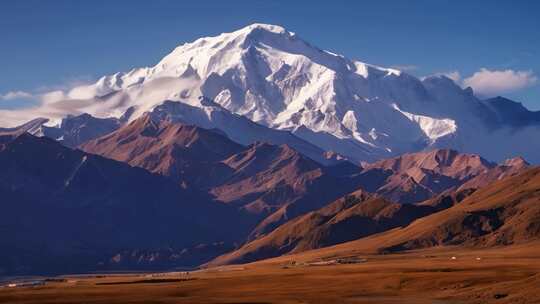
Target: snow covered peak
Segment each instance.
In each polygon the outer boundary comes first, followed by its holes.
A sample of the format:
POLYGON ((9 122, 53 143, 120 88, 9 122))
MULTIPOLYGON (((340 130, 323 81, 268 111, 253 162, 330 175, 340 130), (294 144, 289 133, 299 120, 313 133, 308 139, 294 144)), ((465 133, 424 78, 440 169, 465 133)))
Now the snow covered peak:
MULTIPOLYGON (((58 115, 88 113, 100 118, 113 116, 120 117, 129 108, 134 108, 130 121, 155 108, 167 100, 180 102, 204 111, 190 110, 183 114, 186 121, 203 121, 210 126, 235 132, 238 141, 245 143, 258 136, 233 131, 225 124, 238 115, 269 128, 292 132, 298 137, 327 151, 333 151, 350 159, 361 161, 371 161, 400 154, 434 147, 455 148, 465 152, 479 153, 493 160, 499 160, 511 156, 520 137, 502 130, 493 133, 493 124, 503 125, 512 119, 514 127, 530 127, 523 139, 536 134, 540 119, 538 114, 516 108, 512 115, 506 114, 506 103, 485 103, 474 96, 471 90, 463 89, 445 76, 428 77, 422 80, 401 71, 369 64, 317 48, 281 26, 256 23, 232 32, 204 38, 180 45, 155 65, 102 77, 95 83, 56 94, 54 100, 47 103, 47 109, 37 112, 58 115), (505 149, 492 149, 489 142, 512 137, 505 149), (207 118, 187 117, 196 113, 207 118), (527 117, 527 125, 517 123, 527 117), (217 114, 227 112, 234 115, 217 114)), ((525 146, 524 151, 534 151, 535 147, 525 146)))
POLYGON ((273 33, 279 34, 283 34, 294 35, 294 33, 288 31, 284 28, 282 26, 269 24, 259 23, 255 23, 250 25, 249 25, 239 30, 235 31, 235 33, 244 32, 252 32, 256 30, 261 30, 273 33))
POLYGON ((151 73, 157 76, 170 75, 180 76, 188 68, 194 69, 199 77, 205 77, 213 73, 224 73, 227 69, 240 65, 246 65, 253 61, 264 61, 259 63, 270 65, 271 70, 274 66, 279 67, 297 57, 304 57, 324 65, 330 65, 334 68, 341 68, 354 65, 344 62, 344 57, 317 49, 300 39, 293 33, 280 26, 256 23, 230 33, 223 33, 217 36, 201 38, 191 43, 187 43, 180 46, 164 58, 152 69, 151 73))

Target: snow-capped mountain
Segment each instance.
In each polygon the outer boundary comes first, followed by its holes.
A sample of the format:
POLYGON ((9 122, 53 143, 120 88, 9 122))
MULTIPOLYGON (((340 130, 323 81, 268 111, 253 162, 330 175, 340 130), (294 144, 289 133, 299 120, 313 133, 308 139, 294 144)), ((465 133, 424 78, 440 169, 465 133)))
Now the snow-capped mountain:
MULTIPOLYGON (((126 122, 128 116, 125 115, 120 118, 111 117, 107 118, 97 118, 86 113, 75 116, 69 115, 64 118, 57 124, 53 126, 47 126, 49 119, 45 118, 36 118, 22 125, 12 128, 0 128, 0 135, 5 134, 9 134, 14 135, 21 134, 26 132, 41 137, 47 137, 61 142, 64 146, 75 147, 90 140, 112 132, 116 130, 126 122)), ((129 111, 125 113, 130 114, 129 111)))
MULTIPOLYGON (((258 138, 256 130, 233 129, 227 117, 243 116, 265 127, 288 131, 323 150, 336 152, 356 161, 371 161, 408 152, 432 148, 452 148, 465 152, 477 153, 496 162, 519 154, 534 163, 540 163, 540 139, 540 122, 536 118, 516 125, 515 117, 537 117, 537 115, 500 115, 502 105, 479 100, 470 88, 463 89, 444 76, 436 76, 420 79, 397 70, 371 65, 316 48, 280 26, 263 24, 254 24, 239 30, 214 37, 203 38, 179 46, 153 67, 140 68, 103 77, 93 84, 74 88, 67 92, 50 93, 43 107, 34 111, 42 116, 55 115, 88 113, 100 117, 121 117, 130 107, 134 107, 132 120, 168 101, 177 101, 202 110, 209 126, 222 129, 235 140, 244 143, 258 138)), ((184 116, 184 120, 195 124, 202 119, 184 116)), ((522 111, 521 107, 506 107, 522 111)))

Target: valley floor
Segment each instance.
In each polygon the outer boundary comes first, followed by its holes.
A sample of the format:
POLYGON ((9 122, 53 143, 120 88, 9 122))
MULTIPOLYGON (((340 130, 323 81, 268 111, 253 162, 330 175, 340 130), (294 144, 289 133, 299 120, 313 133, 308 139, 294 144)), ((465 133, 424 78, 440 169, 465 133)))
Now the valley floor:
POLYGON ((314 259, 315 254, 287 256, 251 264, 213 268, 189 273, 134 274, 66 277, 61 280, 46 282, 44 286, 0 288, 0 303, 208 303, 423 303, 437 304, 482 303, 540 303, 540 243, 485 249, 442 248, 410 252, 401 254, 375 255, 350 254, 322 255, 314 259))

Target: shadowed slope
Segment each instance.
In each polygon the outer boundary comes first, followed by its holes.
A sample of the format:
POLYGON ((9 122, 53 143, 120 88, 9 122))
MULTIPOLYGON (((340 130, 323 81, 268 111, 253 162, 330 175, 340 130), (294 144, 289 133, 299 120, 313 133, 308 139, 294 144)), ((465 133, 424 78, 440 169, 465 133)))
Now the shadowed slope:
MULTIPOLYGON (((0 210, 0 241, 2 250, 0 262, 0 269, 5 273, 65 272, 91 270, 104 266, 113 255, 122 250, 140 249, 155 250, 163 248, 171 248, 178 251, 202 243, 233 239, 239 230, 246 230, 236 211, 224 205, 213 202, 208 195, 191 189, 182 189, 166 178, 119 162, 67 148, 48 138, 38 138, 28 134, 17 136, 0 136, 0 143, 0 210)), ((188 260, 177 259, 176 264, 196 264, 205 260, 188 260)))

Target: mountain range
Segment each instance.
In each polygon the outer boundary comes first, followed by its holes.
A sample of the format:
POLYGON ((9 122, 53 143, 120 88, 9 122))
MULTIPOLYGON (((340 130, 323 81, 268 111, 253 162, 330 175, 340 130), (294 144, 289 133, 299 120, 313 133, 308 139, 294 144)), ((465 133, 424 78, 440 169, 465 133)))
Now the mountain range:
MULTIPOLYGON (((439 246, 450 246, 466 248, 499 248, 503 246, 533 243, 537 242, 540 232, 538 223, 540 194, 540 171, 537 166, 491 184, 478 190, 464 198, 454 206, 418 219, 406 226, 334 246, 297 254, 291 259, 303 257, 316 260, 317 258, 347 256, 354 253, 394 253, 408 250, 434 247, 439 246)), ((214 265, 221 264, 230 254, 215 260, 214 265)))
POLYGON ((245 146, 231 141, 223 132, 175 122, 154 122, 149 115, 144 115, 115 131, 79 146, 87 152, 65 146, 60 142, 44 137, 37 137, 25 132, 6 132, 0 136, 0 195, 2 199, 2 245, 5 250, 0 268, 4 274, 13 274, 87 271, 101 269, 125 269, 185 267, 199 265, 227 252, 213 263, 244 262, 333 245, 410 224, 413 220, 453 207, 477 189, 527 170, 530 166, 518 157, 499 165, 488 162, 476 155, 462 154, 452 150, 437 150, 406 155, 378 162, 364 168, 344 160, 332 165, 319 164, 285 145, 278 146, 260 142, 245 146), (419 196, 416 188, 410 188, 411 183, 427 191, 419 196))
MULTIPOLYGON (((442 233, 448 233, 449 228, 444 225, 455 225, 450 229, 457 229, 451 237, 459 237, 462 242, 468 241, 468 235, 460 230, 479 229, 496 221, 501 225, 506 221, 497 217, 514 216, 510 214, 494 214, 495 219, 489 218, 491 210, 479 212, 477 217, 468 218, 456 223, 453 219, 446 219, 444 215, 451 210, 456 217, 463 216, 457 210, 461 210, 463 202, 483 188, 477 184, 465 182, 457 189, 447 190, 431 198, 416 204, 402 204, 389 201, 382 196, 361 190, 351 193, 320 209, 294 218, 268 234, 255 240, 248 242, 238 249, 219 257, 212 261, 209 265, 243 263, 330 246, 355 240, 382 232, 389 231, 395 228, 407 227, 416 224, 415 220, 426 221, 432 216, 442 222, 433 221, 428 229, 437 229, 437 233, 425 232, 425 239, 440 238, 424 246, 430 246, 453 243, 446 236, 438 236, 442 233)), ((508 175, 510 180, 514 175, 527 171, 527 167, 516 166, 512 168, 497 166, 478 176, 479 180, 488 181, 489 186, 508 175), (501 174, 501 170, 505 170, 506 174, 501 174)), ((532 200, 527 204, 531 204, 540 198, 540 191, 530 193, 532 200)), ((527 218, 521 225, 534 225, 535 219, 527 218)), ((489 191, 487 195, 501 195, 494 190, 489 191)), ((410 249, 422 248, 415 244, 405 248, 410 249)), ((490 232, 494 232, 500 226, 488 228, 490 232)), ((496 202, 505 204, 504 199, 498 198, 496 202)), ((530 211, 533 216, 539 216, 534 211, 530 211)), ((423 160, 423 154, 416 159, 423 160)), ((417 226, 424 228, 422 223, 417 226)))
POLYGON ((0 112, 0 116, 21 118, 21 125, 0 127, 0 248, 0 275, 189 267, 242 263, 312 251, 316 254, 359 247, 382 253, 445 245, 495 246, 538 238, 538 170, 540 142, 530 139, 540 136, 540 114, 504 97, 480 100, 469 87, 464 89, 443 75, 420 79, 400 71, 371 65, 316 48, 278 25, 254 24, 235 31, 181 45, 154 66, 102 77, 95 83, 47 94, 47 102, 35 108, 0 112))

